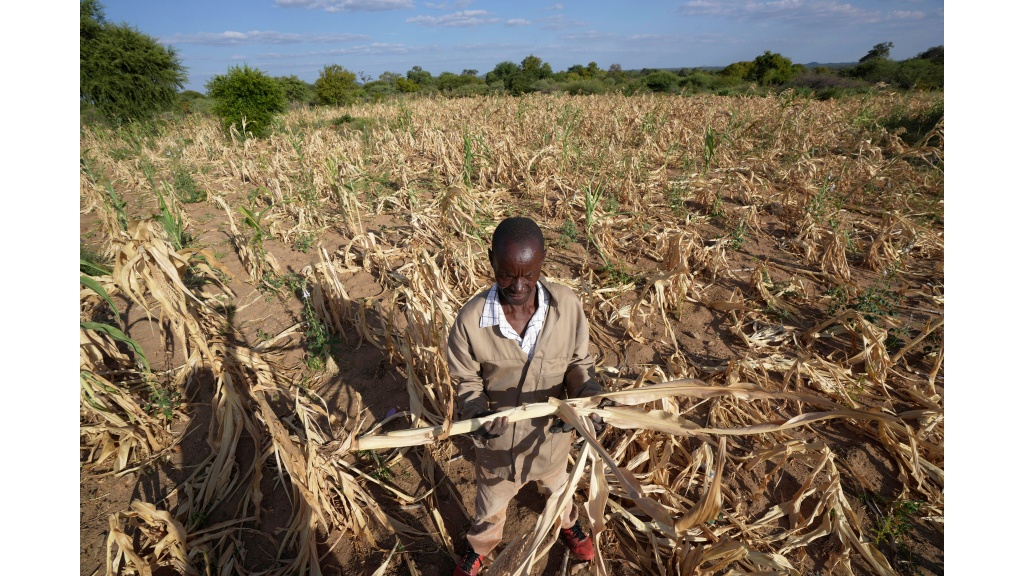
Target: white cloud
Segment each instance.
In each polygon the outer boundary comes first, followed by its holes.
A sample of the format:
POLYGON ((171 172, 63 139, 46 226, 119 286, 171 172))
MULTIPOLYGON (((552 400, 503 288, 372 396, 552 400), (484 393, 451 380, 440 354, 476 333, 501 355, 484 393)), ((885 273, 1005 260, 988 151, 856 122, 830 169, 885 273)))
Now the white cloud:
POLYGON ((755 20, 775 19, 785 21, 806 23, 823 22, 839 19, 854 23, 874 23, 882 20, 882 14, 876 11, 869 11, 853 5, 835 0, 779 0, 767 1, 733 0, 716 1, 704 0, 689 0, 680 7, 680 11, 686 15, 755 20))
POLYGON ((383 55, 406 54, 436 50, 435 46, 422 46, 413 48, 403 44, 375 43, 330 50, 314 51, 295 53, 265 53, 256 55, 234 56, 235 60, 280 60, 284 59, 299 60, 310 58, 321 58, 327 56, 367 55, 376 56, 383 55))
POLYGON ((619 35, 607 32, 600 32, 592 30, 580 33, 566 34, 561 36, 562 39, 570 42, 591 41, 608 41, 618 39, 619 35))
POLYGON ((556 4, 551 5, 544 8, 544 10, 562 10, 564 9, 564 5, 560 3, 556 3, 556 4))
POLYGON ((629 40, 633 41, 656 42, 661 42, 673 40, 678 40, 676 36, 665 34, 636 34, 629 36, 629 40))
POLYGON ((371 38, 364 34, 328 34, 288 33, 272 31, 257 31, 244 32, 228 31, 216 33, 203 32, 192 34, 177 34, 159 39, 161 43, 174 45, 183 44, 211 45, 216 46, 251 44, 286 44, 309 43, 331 43, 367 40, 371 38))
POLYGON ((467 7, 473 3, 473 0, 457 0, 454 2, 444 2, 440 3, 428 2, 423 3, 426 8, 438 10, 449 10, 455 8, 463 8, 467 7))
POLYGON ((290 8, 320 9, 330 13, 343 12, 365 12, 410 9, 414 7, 414 0, 275 0, 276 5, 283 7, 290 8))
POLYGON ((920 20, 926 18, 927 14, 924 12, 918 11, 895 11, 891 13, 891 17, 896 20, 920 20))
POLYGON ((452 13, 444 16, 436 17, 423 15, 407 18, 405 22, 412 23, 419 23, 427 26, 450 27, 465 27, 492 24, 500 22, 501 19, 490 15, 490 13, 484 10, 466 10, 452 13))
POLYGON ((566 18, 564 14, 560 14, 548 17, 539 20, 542 24, 542 28, 549 30, 556 30, 570 28, 577 28, 587 25, 586 21, 573 20, 566 18))
POLYGON ((509 19, 505 21, 506 26, 518 26, 529 25, 530 21, 526 19, 518 18, 512 18, 514 19, 509 19))

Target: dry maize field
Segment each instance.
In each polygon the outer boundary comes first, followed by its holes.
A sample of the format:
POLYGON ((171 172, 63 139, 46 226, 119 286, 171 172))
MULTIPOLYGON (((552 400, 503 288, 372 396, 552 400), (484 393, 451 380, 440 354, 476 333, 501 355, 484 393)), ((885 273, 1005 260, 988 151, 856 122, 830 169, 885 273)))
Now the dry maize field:
POLYGON ((463 302, 493 282, 486 252, 496 223, 511 215, 537 219, 547 240, 546 277, 574 288, 587 310, 599 380, 618 407, 572 399, 522 407, 519 416, 556 413, 577 428, 568 489, 546 500, 530 485, 512 502, 503 544, 487 564, 487 575, 942 574, 944 505, 944 251, 942 94, 900 95, 881 90, 868 96, 821 102, 786 93, 769 97, 566 95, 392 101, 344 108, 295 109, 281 116, 268 139, 247 139, 201 115, 174 118, 152 127, 81 127, 80 224, 82 237, 80 349, 81 574, 449 575, 463 551, 474 505, 472 422, 460 422, 444 357, 448 329, 463 302), (593 563, 576 565, 554 537, 559 512, 574 498, 600 553, 593 563), (611 424, 597 436, 585 415, 596 410, 611 424))

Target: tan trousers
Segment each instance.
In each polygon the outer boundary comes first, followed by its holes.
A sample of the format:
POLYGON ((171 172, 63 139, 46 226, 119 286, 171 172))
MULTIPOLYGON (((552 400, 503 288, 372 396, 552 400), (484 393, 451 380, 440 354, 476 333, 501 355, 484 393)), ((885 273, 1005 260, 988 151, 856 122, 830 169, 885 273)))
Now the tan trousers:
MULTIPOLYGON (((495 476, 477 464, 475 473, 477 489, 475 518, 466 539, 475 552, 483 556, 490 554, 501 542, 508 504, 525 484, 495 476)), ((568 481, 568 472, 563 468, 536 480, 543 496, 549 496, 568 481)), ((561 528, 569 528, 577 521, 578 515, 576 504, 572 502, 564 511, 561 518, 561 528)))

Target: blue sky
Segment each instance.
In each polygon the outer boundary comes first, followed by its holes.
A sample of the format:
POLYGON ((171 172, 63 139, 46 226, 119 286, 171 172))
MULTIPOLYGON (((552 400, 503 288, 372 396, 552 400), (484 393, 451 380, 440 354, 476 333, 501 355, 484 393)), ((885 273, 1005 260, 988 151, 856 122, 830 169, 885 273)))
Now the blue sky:
POLYGON ((903 60, 944 42, 944 2, 940 0, 756 0, 594 1, 368 0, 180 0, 165 2, 130 0, 101 0, 109 21, 129 24, 178 50, 189 76, 186 88, 203 91, 206 80, 244 63, 275 76, 294 74, 311 83, 325 65, 336 64, 374 79, 387 70, 403 74, 416 65, 435 74, 475 69, 483 74, 505 59, 518 63, 530 53, 540 57, 557 71, 594 61, 603 69, 616 62, 624 68, 719 66, 754 58, 769 49, 800 63, 856 61, 879 42, 894 42, 891 57, 903 60))

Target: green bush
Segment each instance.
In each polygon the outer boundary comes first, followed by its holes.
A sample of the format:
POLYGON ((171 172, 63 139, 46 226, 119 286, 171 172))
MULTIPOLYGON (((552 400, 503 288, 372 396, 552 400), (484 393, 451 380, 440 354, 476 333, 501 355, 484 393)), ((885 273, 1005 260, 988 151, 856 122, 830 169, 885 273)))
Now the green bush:
POLYGON ((593 79, 588 79, 571 82, 566 85, 565 91, 574 95, 585 95, 602 94, 607 91, 607 87, 605 83, 599 80, 593 79))
POLYGON ((642 79, 631 79, 619 85, 619 92, 626 96, 642 94, 650 94, 652 91, 642 79))
POLYGON ((494 92, 494 90, 486 84, 482 83, 470 83, 460 86, 451 92, 451 95, 455 97, 465 97, 480 96, 490 94, 494 92))
POLYGON ((324 67, 314 85, 314 91, 317 104, 325 105, 342 106, 350 105, 355 102, 359 91, 355 73, 349 71, 340 65, 332 64, 324 67))
POLYGON ((420 85, 412 81, 402 78, 400 78, 395 81, 395 86, 398 91, 404 93, 413 93, 419 91, 420 85))
POLYGON ((860 80, 841 76, 830 72, 805 72, 794 77, 788 85, 796 89, 798 94, 810 96, 822 101, 838 98, 842 96, 865 91, 869 88, 870 84, 860 80))
POLYGON ((920 89, 925 90, 942 89, 944 85, 944 70, 942 64, 937 64, 925 59, 916 58, 900 62, 896 70, 892 82, 905 89, 920 89))
POLYGON ((221 118, 225 130, 234 124, 241 131, 244 122, 244 132, 257 137, 262 137, 268 134, 274 115, 286 110, 287 101, 280 83, 260 70, 244 66, 230 68, 227 74, 215 76, 206 84, 207 92, 216 102, 213 108, 214 114, 221 118))
POLYGON ((545 94, 550 94, 555 93, 561 90, 561 86, 552 78, 547 78, 539 80, 532 83, 527 91, 545 94))
POLYGON ((84 107, 93 109, 104 119, 115 124, 148 119, 158 112, 170 109, 178 101, 177 92, 186 80, 185 69, 173 47, 160 45, 154 38, 142 33, 126 24, 114 25, 106 22, 101 5, 94 0, 84 0, 80 4, 80 100, 84 107))
POLYGON ((730 64, 720 71, 718 75, 732 77, 742 80, 749 80, 753 79, 754 63, 749 61, 743 61, 730 64))
POLYGON ((700 92, 704 91, 711 92, 722 91, 740 87, 747 83, 740 77, 729 75, 722 75, 714 74, 699 70, 695 70, 682 78, 680 82, 681 87, 696 92, 700 92))
POLYGON ((213 101, 200 92, 193 90, 187 90, 178 94, 177 103, 177 108, 181 113, 186 114, 196 113, 203 114, 210 114, 213 106, 213 101))
POLYGON ((791 60, 779 54, 766 51, 756 58, 753 63, 753 68, 748 79, 752 79, 762 85, 780 85, 785 83, 795 76, 798 71, 793 65, 791 60))
POLYGON ((664 70, 660 70, 644 76, 642 80, 651 91, 656 92, 667 92, 672 91, 679 86, 680 77, 675 74, 664 70))
POLYGON ((276 77, 275 79, 281 86, 286 98, 290 103, 297 104, 307 104, 311 103, 313 96, 313 86, 294 75, 276 77))

